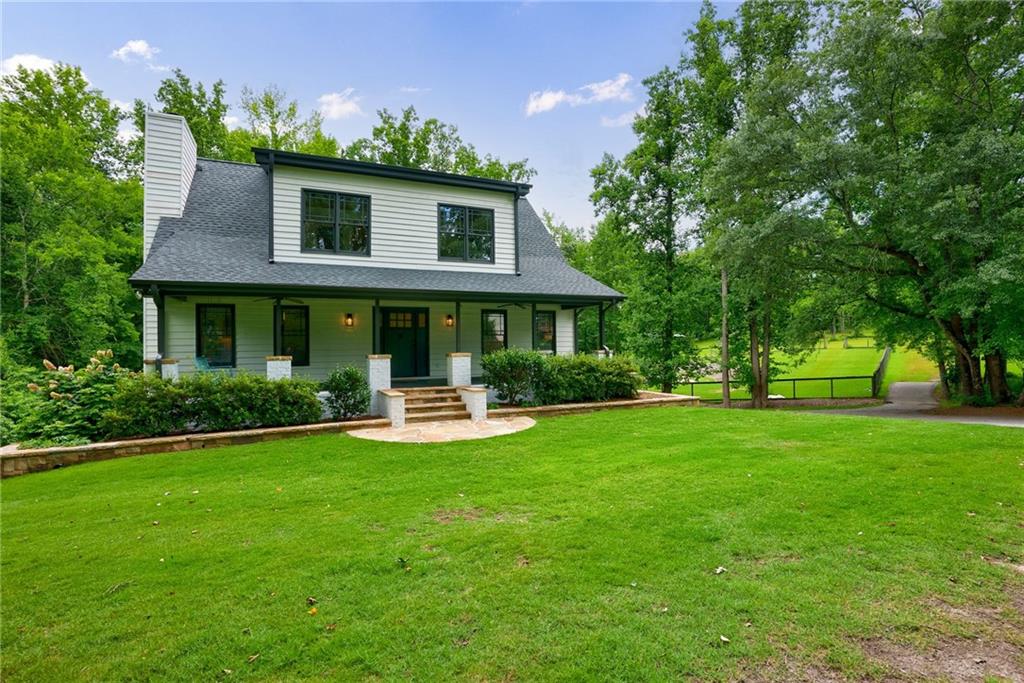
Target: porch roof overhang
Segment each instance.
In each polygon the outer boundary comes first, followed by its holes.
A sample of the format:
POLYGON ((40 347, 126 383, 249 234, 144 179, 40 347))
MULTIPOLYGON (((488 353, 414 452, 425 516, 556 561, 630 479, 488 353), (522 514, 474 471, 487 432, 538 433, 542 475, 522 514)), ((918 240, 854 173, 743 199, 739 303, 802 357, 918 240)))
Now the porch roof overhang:
POLYGON ((598 296, 521 292, 511 293, 449 290, 352 288, 248 284, 234 284, 211 282, 146 281, 132 279, 131 283, 134 289, 144 296, 249 296, 291 298, 370 299, 460 302, 501 303, 545 303, 560 304, 564 309, 612 303, 623 300, 624 296, 598 296))

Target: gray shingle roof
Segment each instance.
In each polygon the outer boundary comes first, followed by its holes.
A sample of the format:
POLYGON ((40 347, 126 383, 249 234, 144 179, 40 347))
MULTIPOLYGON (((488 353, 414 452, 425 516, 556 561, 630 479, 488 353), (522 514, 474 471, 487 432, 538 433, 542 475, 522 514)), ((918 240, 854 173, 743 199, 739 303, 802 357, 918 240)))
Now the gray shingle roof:
POLYGON ((503 295, 573 300, 620 299, 623 295, 569 266, 539 217, 526 199, 519 199, 520 275, 338 265, 268 262, 269 204, 269 179, 260 166, 200 159, 182 218, 162 218, 148 258, 129 280, 140 289, 156 283, 167 289, 194 289, 206 285, 253 291, 262 285, 268 290, 312 290, 333 289, 365 292, 374 291, 427 295, 433 292, 499 297, 503 295))

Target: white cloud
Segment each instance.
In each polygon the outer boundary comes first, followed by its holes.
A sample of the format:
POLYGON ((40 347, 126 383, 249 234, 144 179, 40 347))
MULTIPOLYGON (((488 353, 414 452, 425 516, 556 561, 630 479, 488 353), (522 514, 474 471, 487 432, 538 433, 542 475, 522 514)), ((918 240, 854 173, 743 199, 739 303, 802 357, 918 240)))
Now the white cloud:
POLYGON ((241 119, 237 116, 231 115, 223 117, 223 123, 230 129, 235 129, 241 127, 241 119))
POLYGON ((0 64, 0 72, 4 75, 15 73, 20 65, 29 70, 42 70, 47 71, 52 69, 57 64, 54 60, 34 54, 28 53, 19 53, 5 59, 0 64))
POLYGON ((146 40, 140 39, 134 39, 128 41, 119 48, 115 49, 109 56, 127 63, 136 60, 151 61, 160 50, 159 48, 150 45, 146 40))
POLYGON ((636 117, 645 115, 645 109, 642 105, 639 109, 627 111, 620 115, 614 117, 602 116, 600 122, 603 127, 622 127, 631 125, 636 117))
POLYGON ((526 117, 552 110, 564 104, 572 107, 599 102, 612 101, 630 101, 634 97, 629 85, 633 79, 628 73, 620 73, 615 78, 593 83, 586 84, 570 92, 561 89, 537 91, 530 93, 525 108, 526 117))
POLYGON ((427 93, 431 92, 432 88, 427 87, 407 86, 401 86, 399 89, 400 92, 410 94, 427 93))
POLYGON ((612 100, 623 101, 630 101, 632 98, 632 93, 629 87, 632 77, 626 73, 620 73, 615 78, 582 86, 581 90, 585 90, 592 93, 588 101, 593 102, 599 102, 612 100))
POLYGON ((134 106, 132 102, 122 100, 114 98, 111 98, 110 103, 116 108, 123 112, 128 113, 132 112, 134 106))
POLYGON ((362 98, 354 95, 354 88, 350 87, 339 92, 323 94, 318 98, 319 110, 325 119, 332 120, 342 119, 364 114, 358 103, 362 98))

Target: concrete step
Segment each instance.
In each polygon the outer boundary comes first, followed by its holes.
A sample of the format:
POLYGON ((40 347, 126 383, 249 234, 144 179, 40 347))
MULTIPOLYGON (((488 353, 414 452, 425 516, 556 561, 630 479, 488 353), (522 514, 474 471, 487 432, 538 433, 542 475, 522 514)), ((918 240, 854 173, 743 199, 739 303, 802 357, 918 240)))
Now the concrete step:
POLYGON ((455 420, 470 419, 470 412, 463 410, 450 410, 444 411, 406 414, 406 423, 455 420))
POLYGON ((408 406, 426 403, 447 402, 461 402, 461 397, 456 393, 433 393, 425 394, 406 394, 406 405, 408 406))
POLYGON ((456 392, 456 387, 438 386, 427 386, 425 387, 394 387, 396 390, 401 391, 409 396, 414 395, 428 393, 441 393, 456 392))
POLYGON ((465 407, 461 400, 451 401, 428 402, 418 403, 409 403, 407 398, 406 407, 406 414, 428 412, 433 412, 449 410, 461 410, 465 407))

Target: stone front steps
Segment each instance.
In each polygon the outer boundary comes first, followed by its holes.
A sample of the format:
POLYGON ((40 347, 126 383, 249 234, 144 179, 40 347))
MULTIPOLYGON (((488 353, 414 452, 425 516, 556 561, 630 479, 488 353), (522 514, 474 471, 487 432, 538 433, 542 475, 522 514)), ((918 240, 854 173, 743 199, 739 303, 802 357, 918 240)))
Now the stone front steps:
POLYGON ((456 388, 452 387, 424 387, 420 388, 405 388, 399 389, 405 396, 405 422, 422 422, 469 419, 470 415, 463 401, 456 388))

